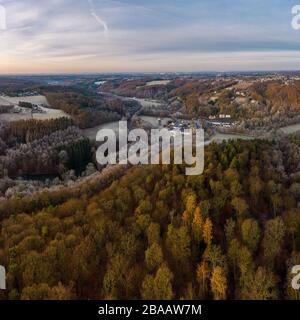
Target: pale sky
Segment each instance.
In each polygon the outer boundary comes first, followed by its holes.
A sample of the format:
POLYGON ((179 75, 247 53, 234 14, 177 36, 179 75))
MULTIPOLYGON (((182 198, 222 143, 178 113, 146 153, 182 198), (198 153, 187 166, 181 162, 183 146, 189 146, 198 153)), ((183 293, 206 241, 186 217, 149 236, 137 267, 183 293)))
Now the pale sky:
POLYGON ((201 71, 284 70, 300 69, 300 30, 296 31, 291 28, 292 8, 298 2, 292 0, 119 0, 0 0, 0 73, 61 73, 84 72, 130 72, 201 71), (4 10, 6 14, 6 30, 1 30, 4 22, 4 10))

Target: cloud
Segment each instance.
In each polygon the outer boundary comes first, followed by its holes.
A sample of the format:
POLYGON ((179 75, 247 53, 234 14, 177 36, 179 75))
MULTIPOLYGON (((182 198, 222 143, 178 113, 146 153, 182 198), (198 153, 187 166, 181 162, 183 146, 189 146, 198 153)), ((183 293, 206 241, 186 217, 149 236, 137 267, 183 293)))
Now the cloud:
POLYGON ((93 0, 88 0, 90 6, 90 10, 91 14, 95 19, 104 29, 104 34, 107 38, 108 34, 108 29, 109 31, 107 23, 96 14, 94 6, 93 0))
POLYGON ((241 69, 254 68, 255 63, 260 68, 281 66, 276 61, 280 61, 282 67, 299 66, 300 34, 290 28, 292 0, 270 0, 263 2, 259 0, 232 0, 225 8, 223 0, 163 0, 39 0, 16 0, 0 1, 6 8, 8 29, 4 32, 0 31, 0 73, 9 70, 18 70, 64 71, 124 71, 195 70, 206 70, 212 68, 241 69), (280 60, 277 52, 290 52, 280 60))

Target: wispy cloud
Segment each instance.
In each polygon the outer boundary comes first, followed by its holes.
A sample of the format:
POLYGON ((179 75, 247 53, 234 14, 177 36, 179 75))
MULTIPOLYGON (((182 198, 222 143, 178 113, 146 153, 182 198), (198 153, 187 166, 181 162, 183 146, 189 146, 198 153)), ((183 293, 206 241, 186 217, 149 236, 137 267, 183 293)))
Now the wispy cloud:
POLYGON ((107 37, 108 35, 108 27, 107 22, 103 20, 103 19, 99 17, 97 13, 95 11, 94 4, 93 0, 88 0, 88 2, 90 6, 90 10, 91 14, 99 24, 103 27, 105 36, 107 37))

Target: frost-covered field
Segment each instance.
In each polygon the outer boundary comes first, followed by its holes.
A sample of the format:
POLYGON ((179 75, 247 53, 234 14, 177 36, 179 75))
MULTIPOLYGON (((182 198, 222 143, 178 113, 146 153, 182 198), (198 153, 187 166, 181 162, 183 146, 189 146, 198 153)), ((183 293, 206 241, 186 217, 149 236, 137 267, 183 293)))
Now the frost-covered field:
POLYGON ((8 106, 12 104, 12 103, 7 100, 3 97, 0 96, 0 106, 8 106))
POLYGON ((170 83, 170 80, 158 80, 156 81, 151 81, 147 83, 146 82, 146 86, 162 85, 166 85, 170 83))
POLYGON ((43 120, 54 119, 64 117, 68 117, 70 116, 60 110, 41 107, 45 113, 33 113, 31 116, 31 113, 10 113, 0 114, 0 120, 12 122, 11 121, 25 120, 30 119, 43 120))
POLYGON ((18 113, 6 113, 0 114, 0 120, 12 122, 11 121, 25 120, 30 119, 44 120, 53 119, 64 117, 68 117, 70 116, 61 110, 48 108, 46 107, 42 107, 41 105, 49 106, 47 99, 41 95, 36 96, 22 97, 0 97, 0 105, 7 105, 11 104, 17 106, 19 102, 28 102, 34 104, 40 105, 40 108, 44 113, 34 113, 31 115, 31 110, 24 110, 24 112, 18 113))
POLYGON ((49 104, 45 96, 41 95, 37 95, 35 96, 17 97, 10 97, 6 96, 1 98, 4 99, 9 102, 16 105, 20 102, 28 102, 34 104, 49 106, 49 104))
POLYGON ((159 101, 155 100, 146 99, 138 98, 131 98, 139 102, 143 107, 148 108, 152 108, 150 107, 154 108, 161 107, 163 106, 163 103, 159 101))
POLYGON ((82 130, 83 133, 85 137, 89 138, 91 140, 96 140, 96 136, 99 130, 106 129, 110 129, 114 130, 114 131, 117 135, 119 131, 119 122, 117 121, 113 122, 107 123, 91 128, 82 130))

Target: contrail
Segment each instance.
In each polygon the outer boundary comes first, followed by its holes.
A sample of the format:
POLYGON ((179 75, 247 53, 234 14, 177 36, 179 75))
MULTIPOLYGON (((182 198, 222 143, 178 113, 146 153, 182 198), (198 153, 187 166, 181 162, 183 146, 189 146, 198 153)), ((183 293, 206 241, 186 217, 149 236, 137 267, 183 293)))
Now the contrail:
POLYGON ((108 35, 108 29, 109 31, 107 23, 96 14, 94 5, 93 0, 88 0, 88 2, 90 6, 90 12, 91 14, 95 19, 104 29, 104 34, 106 38, 108 35))

